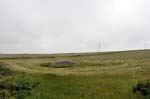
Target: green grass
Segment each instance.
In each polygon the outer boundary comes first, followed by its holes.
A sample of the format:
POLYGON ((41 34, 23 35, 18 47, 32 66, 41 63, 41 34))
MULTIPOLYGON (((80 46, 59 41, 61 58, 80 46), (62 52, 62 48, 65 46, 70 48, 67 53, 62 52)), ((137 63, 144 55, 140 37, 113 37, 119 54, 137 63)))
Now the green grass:
POLYGON ((136 85, 137 81, 150 80, 150 50, 142 50, 140 51, 135 51, 115 52, 93 53, 70 54, 63 54, 41 55, 43 54, 35 55, 0 55, 0 61, 1 61, 8 65, 9 68, 18 72, 24 72, 29 75, 32 79, 40 82, 41 84, 41 90, 44 94, 44 99, 139 99, 136 95, 132 93, 132 88, 136 85), (70 60, 78 63, 80 63, 68 68, 61 68, 45 67, 40 66, 40 64, 47 63, 52 63, 57 61, 61 61, 62 60, 70 60))
POLYGON ((39 76, 35 79, 39 80, 44 84, 42 90, 44 90, 45 94, 46 94, 50 97, 47 99, 131 99, 138 98, 133 94, 132 93, 132 87, 136 81, 135 81, 131 79, 133 77, 122 75, 101 75, 83 76, 79 76, 71 75, 63 76, 59 76, 52 74, 48 74, 40 76, 39 76), (46 89, 44 88, 47 87, 46 89), (123 77, 125 78, 122 78, 123 77))

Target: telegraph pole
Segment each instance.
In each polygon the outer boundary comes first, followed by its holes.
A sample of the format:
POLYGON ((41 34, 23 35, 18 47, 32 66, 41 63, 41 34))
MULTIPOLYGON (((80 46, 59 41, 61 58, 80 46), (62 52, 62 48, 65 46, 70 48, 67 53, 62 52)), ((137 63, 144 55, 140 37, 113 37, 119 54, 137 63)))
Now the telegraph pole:
POLYGON ((147 46, 146 42, 144 45, 144 49, 146 50, 147 46))
POLYGON ((145 46, 145 49, 149 49, 150 47, 150 43, 148 42, 146 42, 144 46, 145 46))
POLYGON ((149 45, 150 43, 149 42, 145 42, 144 45, 144 49, 146 49, 144 50, 149 49, 149 45))
POLYGON ((101 50, 101 44, 102 43, 98 42, 98 52, 102 51, 101 50))

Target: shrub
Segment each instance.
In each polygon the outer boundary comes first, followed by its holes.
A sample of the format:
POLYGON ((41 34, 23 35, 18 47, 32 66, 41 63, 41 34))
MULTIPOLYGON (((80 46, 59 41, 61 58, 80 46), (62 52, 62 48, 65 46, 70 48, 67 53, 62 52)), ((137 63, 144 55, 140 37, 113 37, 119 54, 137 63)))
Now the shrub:
POLYGON ((20 99, 25 99, 25 97, 31 96, 34 89, 37 89, 35 88, 39 87, 39 82, 36 82, 23 75, 14 77, 9 77, 6 79, 1 81, 0 84, 0 99, 7 99, 11 98, 20 99))
POLYGON ((10 75, 12 72, 10 69, 6 68, 6 65, 4 63, 0 63, 0 75, 5 76, 10 75))
POLYGON ((139 81, 135 87, 133 88, 133 92, 146 99, 150 99, 150 81, 139 81))

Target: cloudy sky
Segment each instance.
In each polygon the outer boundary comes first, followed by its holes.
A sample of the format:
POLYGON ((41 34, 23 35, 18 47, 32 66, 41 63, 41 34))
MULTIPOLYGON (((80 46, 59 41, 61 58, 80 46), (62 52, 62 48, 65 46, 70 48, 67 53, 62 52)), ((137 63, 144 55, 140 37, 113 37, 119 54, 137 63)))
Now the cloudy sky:
POLYGON ((144 44, 147 43, 147 48, 150 47, 150 4, 150 0, 0 0, 0 53, 50 53, 73 52, 97 51, 98 47, 98 42, 101 42, 101 50, 106 51, 117 50, 140 49, 144 48, 144 44))

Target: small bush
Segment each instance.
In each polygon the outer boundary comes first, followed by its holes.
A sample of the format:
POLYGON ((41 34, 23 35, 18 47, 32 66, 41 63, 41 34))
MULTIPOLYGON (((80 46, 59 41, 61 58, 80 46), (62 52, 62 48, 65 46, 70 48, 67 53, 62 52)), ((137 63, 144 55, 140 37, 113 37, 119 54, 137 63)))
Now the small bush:
POLYGON ((133 92, 146 99, 150 99, 150 81, 139 81, 135 87, 133 88, 133 92))
POLYGON ((0 63, 0 75, 5 76, 10 75, 12 72, 10 69, 6 68, 6 65, 4 63, 0 63))
POLYGON ((9 98, 18 99, 25 99, 25 97, 33 96, 32 95, 32 91, 38 87, 39 86, 39 82, 32 81, 32 80, 27 77, 23 75, 19 76, 13 77, 8 77, 7 79, 0 81, 0 99, 11 99, 9 98))

